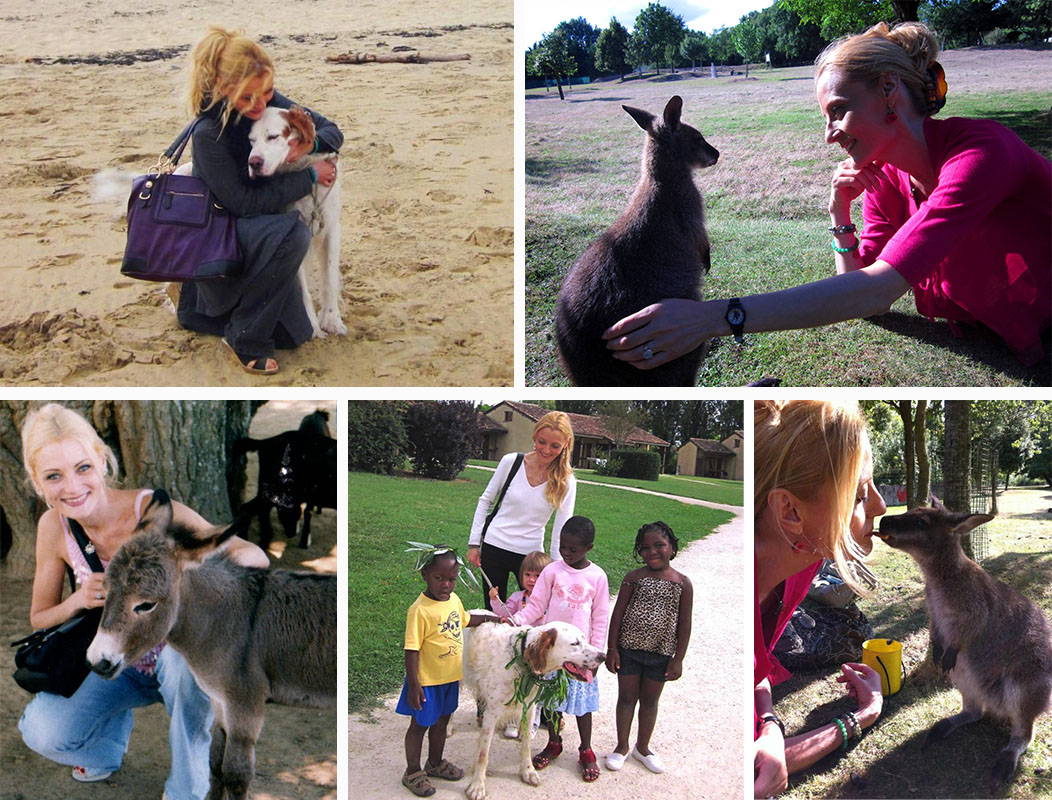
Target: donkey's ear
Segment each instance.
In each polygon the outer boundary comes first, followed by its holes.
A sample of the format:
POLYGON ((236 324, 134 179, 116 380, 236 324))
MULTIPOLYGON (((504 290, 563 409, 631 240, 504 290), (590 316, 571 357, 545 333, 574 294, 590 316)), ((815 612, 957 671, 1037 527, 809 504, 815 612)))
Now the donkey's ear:
POLYGON ((670 130, 674 131, 678 128, 681 116, 683 102, 681 97, 677 95, 670 98, 663 112, 663 118, 665 126, 670 130))
POLYGON ((556 640, 557 635, 555 630, 550 629, 543 632, 525 648, 524 658, 533 673, 542 674, 548 671, 548 655, 556 640))
POLYGON ((624 105, 622 107, 636 122, 644 131, 650 132, 655 118, 654 115, 644 110, 624 105))
POLYGON ((151 499, 142 513, 135 532, 156 531, 164 533, 170 528, 173 515, 171 500, 167 492, 161 488, 154 489, 151 499))
POLYGON ((957 514, 953 520, 952 532, 958 535, 967 533, 980 525, 987 523, 994 519, 994 515, 986 514, 957 514))

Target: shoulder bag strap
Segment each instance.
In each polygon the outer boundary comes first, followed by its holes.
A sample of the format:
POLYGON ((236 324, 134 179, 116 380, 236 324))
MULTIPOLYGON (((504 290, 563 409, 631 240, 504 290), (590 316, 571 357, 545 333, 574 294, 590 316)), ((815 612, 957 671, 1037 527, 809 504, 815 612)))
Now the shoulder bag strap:
POLYGON ((192 135, 193 130, 203 117, 198 116, 189 123, 164 152, 164 156, 170 159, 173 164, 177 164, 187 143, 188 143, 192 135))
POLYGON ((67 518, 70 529, 88 564, 94 572, 103 572, 104 569, 98 557, 94 546, 90 541, 81 525, 75 520, 67 518))
POLYGON ((497 514, 512 480, 516 474, 524 460, 524 453, 518 453, 494 506, 490 513, 487 517, 480 538, 480 546, 484 542, 484 538, 489 526, 497 514))

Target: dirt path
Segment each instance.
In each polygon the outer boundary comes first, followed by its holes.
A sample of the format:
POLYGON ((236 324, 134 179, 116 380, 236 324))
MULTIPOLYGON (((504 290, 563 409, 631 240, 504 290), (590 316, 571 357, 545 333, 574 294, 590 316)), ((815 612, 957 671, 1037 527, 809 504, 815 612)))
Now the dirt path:
MULTIPOLYGON (((14 651, 6 644, 28 633, 31 579, 11 579, 0 570, 0 752, 0 800, 107 800, 111 798, 157 800, 162 794, 170 760, 167 738, 168 717, 160 703, 137 711, 129 748, 120 770, 104 783, 84 785, 73 782, 69 769, 42 758, 24 746, 16 726, 29 697, 11 678, 14 651)), ((255 779, 251 787, 253 800, 336 800, 336 710, 297 709, 269 704, 263 731, 258 743, 255 779)), ((312 517, 313 544, 306 551, 286 544, 279 532, 270 551, 274 566, 336 571, 336 514, 329 509, 312 517)), ((329 409, 331 426, 335 428, 335 402, 270 401, 256 413, 249 432, 258 439, 297 427, 302 416, 318 407, 329 409)), ((250 454, 248 492, 255 493, 255 454, 250 454)))
MULTIPOLYGON (((691 543, 673 562, 694 584, 693 630, 681 680, 668 684, 662 696, 653 746, 666 762, 667 772, 656 776, 631 759, 618 774, 604 769, 595 787, 583 786, 573 755, 578 739, 574 725, 567 728, 567 752, 541 773, 541 787, 528 787, 517 776, 517 743, 496 737, 491 755, 488 784, 490 796, 502 800, 537 800, 585 796, 607 800, 636 799, 648 796, 676 798, 738 797, 742 796, 743 727, 744 711, 738 677, 744 668, 743 633, 744 525, 740 507, 737 516, 705 539, 691 543)), ((409 795, 398 785, 404 766, 405 718, 394 713, 396 695, 383 700, 383 709, 364 715, 352 714, 349 721, 350 770, 348 783, 356 800, 378 800, 409 795)), ((466 769, 472 762, 477 742, 473 703, 465 690, 453 721, 454 732, 447 742, 445 756, 466 769)), ((616 741, 614 718, 616 679, 608 671, 600 670, 600 711, 593 716, 593 746, 601 763, 616 741)), ((453 783, 439 782, 434 800, 462 798, 466 780, 453 783)), ((543 747, 544 733, 534 740, 534 751, 543 747)))

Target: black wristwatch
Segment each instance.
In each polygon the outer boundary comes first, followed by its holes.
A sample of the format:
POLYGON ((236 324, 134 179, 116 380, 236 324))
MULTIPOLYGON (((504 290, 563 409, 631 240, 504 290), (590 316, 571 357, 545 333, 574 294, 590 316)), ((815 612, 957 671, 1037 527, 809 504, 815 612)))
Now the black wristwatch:
POLYGON ((746 319, 746 315, 739 298, 731 298, 728 302, 725 318, 737 343, 743 344, 743 326, 746 319))
POLYGON ((785 736, 785 726, 778 716, 772 713, 768 713, 761 716, 759 724, 761 728, 766 722, 774 722, 781 732, 783 737, 785 736))

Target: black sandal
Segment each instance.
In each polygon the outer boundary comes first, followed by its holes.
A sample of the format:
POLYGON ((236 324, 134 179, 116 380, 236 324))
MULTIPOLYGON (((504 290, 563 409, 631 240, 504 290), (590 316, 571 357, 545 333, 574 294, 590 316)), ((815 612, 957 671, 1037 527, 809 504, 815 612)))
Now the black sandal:
POLYGON ((276 360, 271 357, 244 355, 237 353, 232 346, 225 338, 221 338, 221 344, 237 361, 239 366, 245 371, 251 374, 258 375, 271 375, 277 373, 279 368, 276 360), (266 366, 269 362, 273 362, 273 367, 266 366), (265 365, 261 368, 257 365, 261 362, 265 365))

